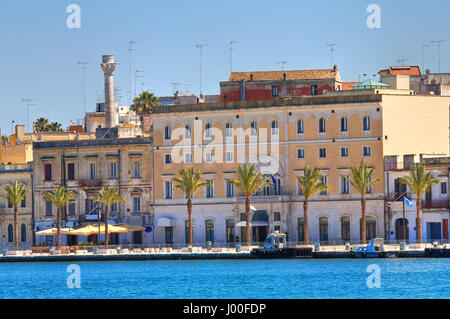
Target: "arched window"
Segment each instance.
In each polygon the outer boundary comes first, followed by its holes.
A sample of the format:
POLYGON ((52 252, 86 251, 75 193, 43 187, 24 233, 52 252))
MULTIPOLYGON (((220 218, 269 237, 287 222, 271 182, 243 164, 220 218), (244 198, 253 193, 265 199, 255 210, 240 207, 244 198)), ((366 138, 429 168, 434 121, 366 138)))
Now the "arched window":
POLYGON ((228 122, 227 124, 226 122, 226 133, 225 131, 226 137, 231 137, 232 135, 232 123, 228 122))
POLYGON ((233 219, 230 219, 226 220, 226 234, 227 242, 234 242, 235 240, 235 223, 233 219))
POLYGON ((211 138, 212 134, 212 128, 210 123, 208 123, 207 125, 206 123, 205 130, 205 137, 207 138, 211 138))
MULTIPOLYGON (((366 218, 366 240, 370 240, 376 238, 377 235, 376 230, 376 220, 374 217, 368 216, 366 218)), ((360 225, 361 241, 362 239, 362 231, 361 233, 362 227, 362 218, 360 221, 360 225)))
POLYGON ((276 121, 272 121, 272 127, 271 125, 272 131, 272 135, 278 135, 278 122, 276 121))
POLYGON ((257 134, 257 125, 255 121, 251 122, 251 134, 252 136, 256 136, 257 134))
MULTIPOLYGON (((185 241, 188 245, 189 242, 190 236, 189 224, 189 220, 186 220, 185 223, 185 241)), ((195 229, 194 226, 194 220, 192 221, 193 227, 193 229, 195 229)), ((194 232, 193 235, 194 237, 194 232)))
POLYGON ((320 233, 320 241, 325 242, 329 241, 328 240, 328 218, 326 217, 322 217, 319 219, 320 233))
POLYGON ((326 131, 326 122, 325 118, 320 118, 319 123, 319 133, 325 133, 326 131))
POLYGON ((341 132, 347 132, 348 130, 347 122, 347 118, 346 117, 342 117, 341 120, 341 132))
POLYGON ((297 122, 297 134, 304 134, 304 123, 303 119, 299 119, 297 122))
POLYGON ((21 226, 21 242, 24 243, 26 242, 26 226, 27 225, 23 224, 21 226))
POLYGON ((185 128, 185 138, 187 139, 191 138, 191 129, 190 125, 186 125, 185 128))
POLYGON ((304 219, 305 218, 302 217, 298 218, 298 242, 303 242, 305 241, 304 234, 304 219))
POLYGON ((170 140, 171 138, 171 128, 169 125, 165 127, 165 140, 170 140))
POLYGON ((205 221, 206 233, 206 242, 211 241, 209 242, 214 242, 214 221, 210 219, 205 221))
POLYGON ((350 217, 346 216, 345 216, 341 218, 341 239, 345 241, 349 241, 350 239, 350 217))
POLYGON ((9 224, 8 227, 8 242, 10 243, 14 242, 14 236, 13 225, 9 224))
POLYGON ((363 131, 370 131, 371 127, 371 121, 369 116, 365 116, 363 119, 363 131))

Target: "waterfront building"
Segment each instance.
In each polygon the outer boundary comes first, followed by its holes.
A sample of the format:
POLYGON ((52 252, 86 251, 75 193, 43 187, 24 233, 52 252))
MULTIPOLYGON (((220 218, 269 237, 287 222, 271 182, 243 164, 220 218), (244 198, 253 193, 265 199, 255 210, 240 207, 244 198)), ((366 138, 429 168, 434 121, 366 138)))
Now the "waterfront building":
MULTIPOLYGON (((25 185, 29 191, 24 199, 18 208, 19 216, 19 248, 27 248, 31 246, 33 242, 33 227, 32 204, 32 163, 28 163, 26 164, 0 164, 0 193, 5 194, 4 186, 9 185, 13 185, 16 181, 25 185)), ((14 249, 14 209, 5 198, 0 197, 0 247, 14 249)))
POLYGON ((412 207, 403 204, 403 195, 414 202, 416 202, 416 196, 407 186, 399 182, 399 178, 409 175, 410 169, 413 165, 419 164, 425 166, 427 171, 432 173, 440 182, 434 186, 422 196, 422 229, 424 241, 443 240, 448 240, 449 224, 448 226, 449 214, 448 179, 449 177, 449 157, 446 155, 414 155, 394 156, 387 156, 385 159, 386 193, 388 238, 392 240, 406 240, 413 241, 417 239, 417 213, 416 206, 412 207), (403 217, 403 206, 405 209, 405 220, 403 217))
MULTIPOLYGON (((242 236, 245 223, 243 218, 244 208, 242 195, 228 181, 234 178, 239 155, 243 153, 247 162, 251 157, 250 145, 262 129, 267 132, 266 140, 270 143, 274 138, 278 144, 278 170, 267 175, 275 182, 276 187, 263 190, 253 198, 253 205, 257 210, 253 215, 252 233, 254 241, 262 241, 269 230, 278 230, 288 233, 289 241, 302 241, 303 231, 303 198, 299 192, 296 180, 306 164, 322 169, 323 178, 332 188, 329 192, 317 195, 311 201, 309 211, 310 241, 336 241, 359 240, 361 211, 360 196, 347 181, 350 166, 358 165, 362 157, 375 171, 375 177, 381 180, 368 194, 367 225, 368 238, 383 237, 385 232, 384 157, 390 155, 404 156, 411 153, 434 154, 449 154, 448 136, 449 98, 430 96, 415 96, 411 90, 372 89, 366 90, 335 92, 326 96, 285 99, 280 100, 179 106, 157 108, 152 115, 154 126, 155 177, 154 181, 155 243, 186 243, 187 231, 186 225, 187 217, 184 195, 174 190, 172 180, 180 168, 193 167, 200 170, 206 180, 213 181, 213 186, 196 195, 194 201, 194 240, 198 243, 209 241, 225 243, 242 236), (239 143, 232 128, 247 130, 244 149, 238 149, 239 143), (181 152, 182 163, 175 163, 173 157, 181 152), (194 159, 199 149, 202 153, 200 164, 194 159)), ((269 146, 267 155, 272 156, 269 146)))
POLYGON ((240 72, 232 72, 228 81, 220 82, 220 102, 227 102, 250 101, 265 100, 276 100, 288 97, 310 96, 323 95, 331 91, 340 91, 343 87, 343 82, 336 64, 332 69, 306 70, 266 71, 240 72))

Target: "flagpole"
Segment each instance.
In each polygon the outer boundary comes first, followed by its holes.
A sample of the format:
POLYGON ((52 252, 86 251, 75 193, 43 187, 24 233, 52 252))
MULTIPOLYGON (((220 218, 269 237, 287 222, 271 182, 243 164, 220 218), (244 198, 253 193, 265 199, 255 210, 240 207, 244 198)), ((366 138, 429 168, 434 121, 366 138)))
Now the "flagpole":
POLYGON ((406 235, 406 224, 405 209, 405 196, 403 199, 403 226, 404 238, 405 242, 407 240, 406 235))

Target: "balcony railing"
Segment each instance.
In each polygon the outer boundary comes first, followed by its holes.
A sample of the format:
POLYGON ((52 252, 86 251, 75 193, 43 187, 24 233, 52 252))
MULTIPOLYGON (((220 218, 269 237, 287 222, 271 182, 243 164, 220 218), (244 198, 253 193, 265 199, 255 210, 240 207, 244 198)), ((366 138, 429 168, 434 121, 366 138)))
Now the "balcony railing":
POLYGON ((396 192, 388 194, 385 196, 387 201, 396 201, 400 202, 403 201, 403 196, 405 196, 409 199, 411 200, 413 196, 413 194, 411 193, 404 193, 406 194, 399 192, 396 192))
POLYGON ((437 209, 441 208, 444 209, 448 209, 449 207, 449 201, 447 200, 431 200, 427 201, 423 201, 422 204, 422 208, 425 209, 437 209))
POLYGON ((82 188, 101 188, 103 184, 103 181, 99 179, 88 179, 84 180, 79 180, 79 186, 82 188))

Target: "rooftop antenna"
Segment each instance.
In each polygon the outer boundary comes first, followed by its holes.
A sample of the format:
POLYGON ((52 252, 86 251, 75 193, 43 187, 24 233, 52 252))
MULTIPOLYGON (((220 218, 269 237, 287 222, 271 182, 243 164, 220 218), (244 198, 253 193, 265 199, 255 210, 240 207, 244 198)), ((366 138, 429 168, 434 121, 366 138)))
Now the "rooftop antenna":
POLYGON ((34 106, 37 105, 32 103, 33 101, 37 101, 37 99, 31 98, 23 98, 22 101, 23 102, 26 104, 27 110, 27 130, 29 130, 30 126, 29 120, 30 106, 34 106))
POLYGON ((443 42, 444 44, 445 40, 432 40, 434 41, 430 41, 430 43, 436 45, 438 48, 438 73, 441 73, 440 67, 441 63, 441 59, 440 50, 443 42))
POLYGON ((93 62, 85 61, 79 61, 78 64, 82 66, 83 80, 83 116, 86 112, 86 69, 87 69, 86 65, 91 63, 93 62))
POLYGON ((335 48, 333 48, 339 44, 337 43, 327 43, 327 47, 331 48, 330 49, 331 61, 331 65, 332 69, 334 65, 333 62, 333 53, 335 50, 335 48))
POLYGON ((288 62, 288 60, 280 60, 282 61, 277 61, 276 64, 281 64, 282 68, 282 71, 284 71, 285 66, 288 62))
POLYGON ((128 50, 129 52, 129 84, 128 99, 128 103, 131 104, 132 85, 132 52, 134 51, 133 46, 133 45, 139 43, 136 41, 131 40, 130 42, 129 40, 129 46, 128 50))
POLYGON ((396 61, 398 65, 403 66, 405 66, 405 62, 409 61, 411 59, 407 58, 403 58, 405 59, 399 59, 396 61))
POLYGON ((141 82, 141 91, 144 91, 144 85, 150 84, 150 82, 141 82))
POLYGON ((200 61, 200 97, 203 97, 202 86, 202 58, 203 48, 211 45, 209 44, 196 44, 196 48, 199 49, 200 61))
POLYGON ((430 47, 432 45, 428 44, 423 44, 421 45, 422 49, 422 72, 425 72, 425 49, 426 47, 430 47))
POLYGON ((234 49, 233 45, 236 44, 240 43, 236 41, 231 40, 233 41, 230 41, 230 50, 229 48, 230 52, 230 75, 233 71, 233 55, 232 53, 234 49))
POLYGON ((187 83, 184 84, 185 92, 184 94, 186 95, 189 95, 190 88, 191 84, 187 83))
POLYGON ((177 91, 179 92, 179 88, 178 90, 180 84, 182 83, 179 82, 171 82, 171 84, 173 88, 173 95, 174 93, 174 96, 177 91))
POLYGON ((142 75, 137 75, 140 73, 144 73, 144 71, 138 70, 136 70, 135 73, 135 93, 134 95, 136 98, 137 94, 137 78, 144 78, 144 76, 142 75))

